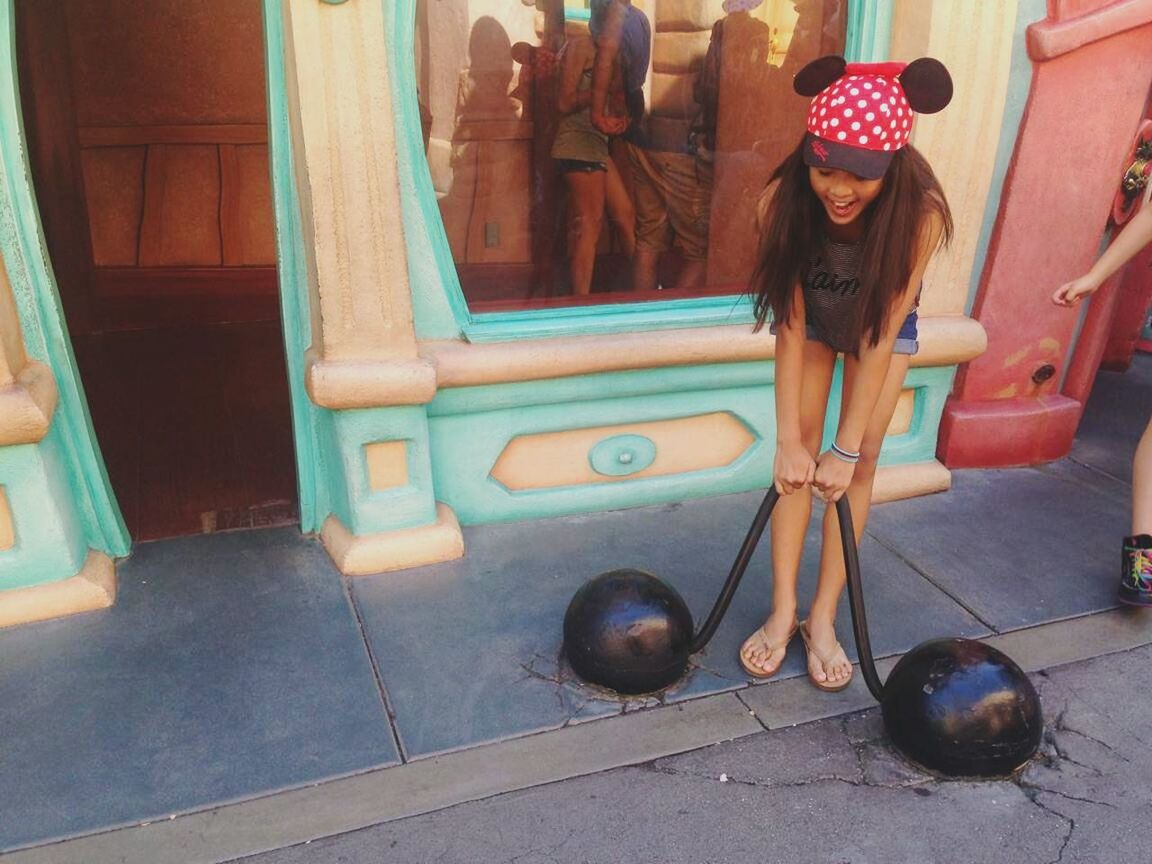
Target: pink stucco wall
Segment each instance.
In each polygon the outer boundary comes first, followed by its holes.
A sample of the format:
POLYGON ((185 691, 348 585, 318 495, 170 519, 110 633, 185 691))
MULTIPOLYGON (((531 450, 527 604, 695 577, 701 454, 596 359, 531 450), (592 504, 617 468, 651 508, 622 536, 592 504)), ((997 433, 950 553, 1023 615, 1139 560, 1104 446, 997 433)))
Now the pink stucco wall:
MULTIPOLYGON (((1078 354, 1080 364, 1102 353, 1107 327, 1086 328, 1075 345, 1076 316, 1048 302, 1054 288, 1086 270, 1095 259, 1121 174, 1121 165, 1143 113, 1152 80, 1152 4, 1108 3, 1080 0, 1074 11, 1057 2, 1049 4, 1053 18, 1029 34, 1035 69, 1031 89, 973 313, 989 333, 989 350, 962 370, 942 421, 939 454, 952 467, 1030 464, 1066 455, 1082 411, 1083 394, 1061 389, 1065 373, 1078 354), (1056 35, 1064 53, 1046 54, 1044 38, 1056 35), (1056 373, 1038 383, 1033 376, 1049 363, 1056 373), (1127 5, 1127 26, 1116 27, 1116 11, 1127 5), (1095 41, 1072 48, 1077 32, 1095 41), (1091 8, 1095 10, 1067 21, 1069 14, 1091 8)), ((1111 287, 1103 290, 1092 302, 1109 305, 1111 287)))

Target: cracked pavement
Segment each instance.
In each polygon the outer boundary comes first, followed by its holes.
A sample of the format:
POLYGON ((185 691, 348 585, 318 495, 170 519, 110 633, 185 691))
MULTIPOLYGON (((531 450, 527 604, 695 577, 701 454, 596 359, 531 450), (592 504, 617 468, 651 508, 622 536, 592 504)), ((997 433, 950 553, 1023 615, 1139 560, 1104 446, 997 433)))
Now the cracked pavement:
POLYGON ((1033 675, 1045 710, 1046 732, 1040 755, 1014 778, 992 781, 953 781, 930 776, 904 761, 887 743, 878 709, 763 733, 653 762, 512 793, 240 860, 245 864, 367 864, 382 862, 485 862, 489 864, 597 864, 611 862, 811 864, 1061 864, 1152 860, 1146 826, 1152 797, 1152 725, 1148 721, 1148 696, 1152 691, 1152 645, 1033 675))

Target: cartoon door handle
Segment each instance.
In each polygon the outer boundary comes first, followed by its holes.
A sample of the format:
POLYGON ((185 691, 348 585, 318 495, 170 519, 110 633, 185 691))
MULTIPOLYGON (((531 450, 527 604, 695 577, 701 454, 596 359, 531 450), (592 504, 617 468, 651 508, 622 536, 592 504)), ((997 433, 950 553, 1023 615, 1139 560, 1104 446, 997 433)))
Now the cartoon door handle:
POLYGON ((1128 163, 1113 203, 1112 220, 1118 226, 1124 224, 1137 210, 1152 176, 1152 119, 1145 119, 1140 125, 1128 158, 1128 163))

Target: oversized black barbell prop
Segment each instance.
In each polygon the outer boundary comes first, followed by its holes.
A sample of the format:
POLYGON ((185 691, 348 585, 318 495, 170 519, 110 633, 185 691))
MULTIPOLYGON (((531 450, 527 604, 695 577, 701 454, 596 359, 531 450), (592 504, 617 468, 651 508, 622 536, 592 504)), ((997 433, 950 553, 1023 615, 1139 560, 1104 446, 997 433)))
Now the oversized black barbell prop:
MULTIPOLYGON (((857 546, 847 496, 836 502, 846 572, 853 629, 864 681, 881 706, 885 727, 893 744, 911 760, 932 771, 951 776, 1004 776, 1027 762, 1039 748, 1043 727, 1040 701, 1028 677, 1007 655, 981 642, 960 638, 931 639, 902 656, 883 685, 876 670, 868 633, 857 546)), ((712 610, 694 637, 692 614, 676 589, 640 569, 604 572, 581 587, 571 601, 563 621, 564 651, 571 667, 582 679, 624 694, 654 693, 669 687, 686 673, 690 656, 707 646, 727 610, 780 496, 773 486, 765 495, 712 610)))

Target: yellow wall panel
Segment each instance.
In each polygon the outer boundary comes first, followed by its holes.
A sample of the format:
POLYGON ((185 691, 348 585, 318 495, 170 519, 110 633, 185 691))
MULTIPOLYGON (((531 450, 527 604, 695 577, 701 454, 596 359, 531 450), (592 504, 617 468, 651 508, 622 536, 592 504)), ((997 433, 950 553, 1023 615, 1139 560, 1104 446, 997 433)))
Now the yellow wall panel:
POLYGON ((570 430, 522 436, 513 439, 498 458, 490 475, 507 488, 515 491, 627 480, 718 468, 731 464, 757 440, 744 424, 730 413, 718 412, 699 416, 643 423, 570 430), (625 435, 643 436, 655 446, 655 459, 643 470, 617 476, 606 475, 593 469, 589 456, 597 446, 610 439, 625 435))
POLYGON ((905 389, 901 393, 892 418, 886 432, 890 436, 902 435, 910 430, 914 413, 915 403, 915 389, 905 389))
POLYGON ((405 441, 390 441, 367 444, 364 448, 370 487, 374 492, 408 485, 409 479, 407 464, 407 446, 405 441))

